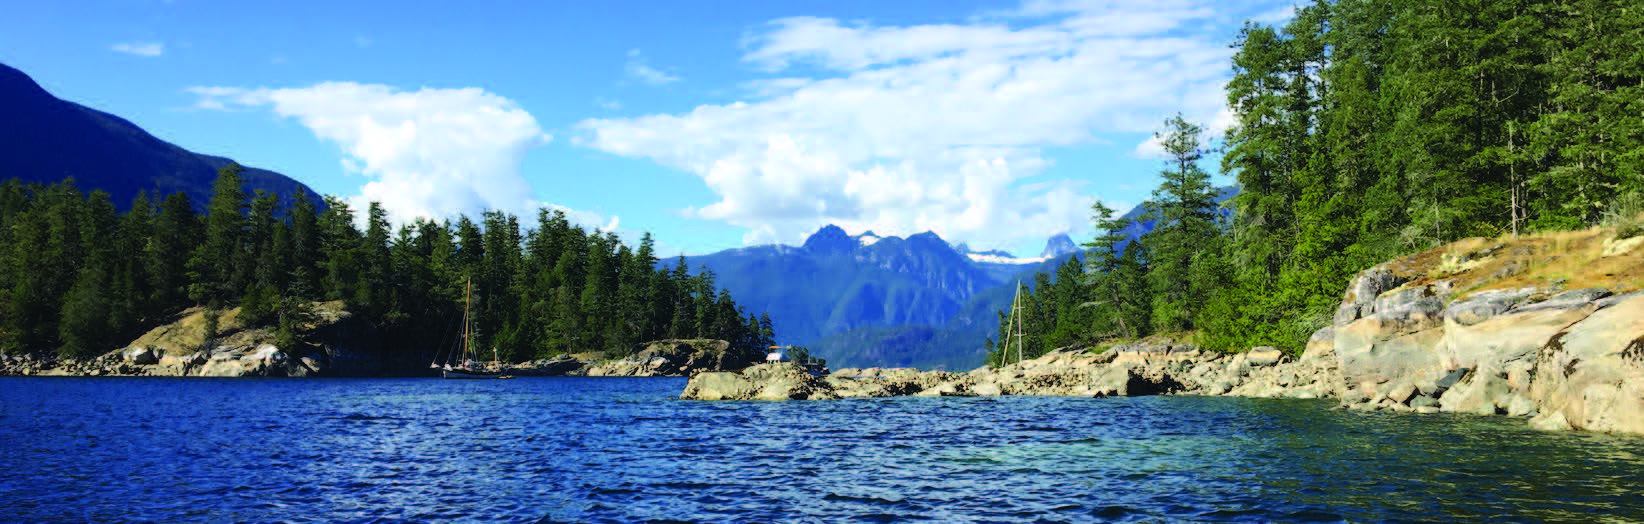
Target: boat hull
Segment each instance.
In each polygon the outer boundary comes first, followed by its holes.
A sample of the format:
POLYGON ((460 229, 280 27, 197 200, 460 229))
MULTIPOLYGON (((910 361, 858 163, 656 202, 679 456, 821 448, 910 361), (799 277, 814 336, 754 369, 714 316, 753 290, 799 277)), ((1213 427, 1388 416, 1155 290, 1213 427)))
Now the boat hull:
POLYGON ((443 378, 448 379, 497 379, 503 375, 499 372, 490 372, 467 370, 443 370, 443 378))

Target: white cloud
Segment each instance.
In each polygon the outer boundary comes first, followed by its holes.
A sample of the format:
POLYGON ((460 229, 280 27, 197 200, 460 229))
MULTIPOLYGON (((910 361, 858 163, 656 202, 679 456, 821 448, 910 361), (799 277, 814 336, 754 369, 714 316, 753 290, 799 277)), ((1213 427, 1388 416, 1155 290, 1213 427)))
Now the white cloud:
POLYGON ((1163 148, 1161 136, 1153 135, 1137 145, 1130 153, 1133 157, 1145 159, 1163 159, 1167 156, 1163 148))
POLYGON ((134 42, 117 43, 111 46, 110 49, 117 52, 139 56, 148 57, 156 57, 162 55, 164 51, 164 44, 157 42, 134 41, 134 42))
POLYGON ((784 18, 764 25, 745 38, 743 62, 772 74, 771 78, 745 83, 746 101, 698 107, 687 113, 584 120, 575 143, 619 155, 644 158, 700 176, 721 200, 689 211, 686 215, 746 227, 745 243, 798 242, 824 222, 896 236, 932 229, 951 241, 990 245, 1088 228, 1088 189, 1070 179, 1027 185, 1022 179, 1047 172, 1046 148, 1098 143, 1103 132, 1153 133, 1165 118, 1179 111, 1200 122, 1214 122, 1226 110, 1222 88, 1229 74, 1227 43, 1238 26, 1208 0, 1031 1, 1010 12, 986 14, 964 24, 872 26, 811 17, 784 18))
POLYGON ((631 78, 652 86, 659 86, 681 81, 680 77, 649 66, 647 62, 638 49, 632 49, 627 53, 628 58, 625 68, 626 75, 631 78))
POLYGON ((1292 5, 1279 7, 1267 12, 1253 16, 1252 20, 1260 23, 1269 24, 1278 24, 1283 23, 1295 17, 1297 6, 1292 5))
MULTIPOLYGON (((198 97, 195 107, 205 109, 269 109, 280 117, 295 118, 322 140, 342 147, 345 172, 364 175, 368 180, 349 201, 361 210, 368 201, 380 201, 397 222, 416 217, 440 218, 462 213, 473 216, 483 209, 496 209, 532 218, 540 205, 519 169, 525 153, 550 141, 533 117, 512 100, 477 88, 400 90, 387 86, 346 82, 329 82, 302 88, 193 87, 188 90, 198 97)), ((601 224, 608 218, 592 214, 577 217, 589 224, 601 224)))

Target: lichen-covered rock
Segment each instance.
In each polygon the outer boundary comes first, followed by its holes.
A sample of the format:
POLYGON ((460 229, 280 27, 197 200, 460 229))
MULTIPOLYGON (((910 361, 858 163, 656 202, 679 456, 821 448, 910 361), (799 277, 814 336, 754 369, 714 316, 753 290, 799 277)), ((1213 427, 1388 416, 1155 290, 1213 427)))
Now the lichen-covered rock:
MULTIPOLYGON (((1451 300, 1454 287, 1476 288, 1492 279, 1530 271, 1527 263, 1487 265, 1484 258, 1463 260, 1448 253, 1442 268, 1420 266, 1431 254, 1401 260, 1365 272, 1355 278, 1332 325, 1318 331, 1309 342, 1301 362, 1334 361, 1338 378, 1308 385, 1305 371, 1273 377, 1275 389, 1267 384, 1269 375, 1254 367, 1229 394, 1256 395, 1332 387, 1344 404, 1355 409, 1432 410, 1531 417, 1531 427, 1644 434, 1644 291, 1617 295, 1602 286, 1561 291, 1562 282, 1477 292, 1451 300), (1388 271, 1394 268, 1422 281, 1413 283, 1388 271)), ((1637 270, 1609 266, 1605 271, 1627 272, 1637 270)), ((1230 362, 1230 377, 1243 370, 1230 362)))

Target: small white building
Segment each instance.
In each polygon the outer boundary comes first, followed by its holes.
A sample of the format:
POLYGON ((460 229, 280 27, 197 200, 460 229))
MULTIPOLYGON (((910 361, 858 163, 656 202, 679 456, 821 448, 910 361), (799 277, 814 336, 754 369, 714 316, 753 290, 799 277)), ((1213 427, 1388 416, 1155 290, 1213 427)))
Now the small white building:
POLYGON ((767 354, 766 362, 790 362, 789 358, 786 354, 783 348, 777 347, 771 347, 772 351, 767 354))

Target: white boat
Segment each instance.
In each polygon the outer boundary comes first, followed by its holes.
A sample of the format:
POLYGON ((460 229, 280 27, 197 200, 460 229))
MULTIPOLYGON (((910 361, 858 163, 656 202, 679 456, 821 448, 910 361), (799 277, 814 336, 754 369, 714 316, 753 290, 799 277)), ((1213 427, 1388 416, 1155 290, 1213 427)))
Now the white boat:
MULTIPOLYGON (((787 353, 790 346, 771 346, 766 358, 766 363, 794 362, 787 353)), ((805 353, 806 362, 799 363, 809 374, 820 377, 828 375, 829 371, 824 365, 809 359, 808 352, 805 353)))
POLYGON ((458 367, 454 368, 443 369, 443 378, 448 379, 491 379, 506 378, 500 371, 491 371, 478 368, 458 367))

